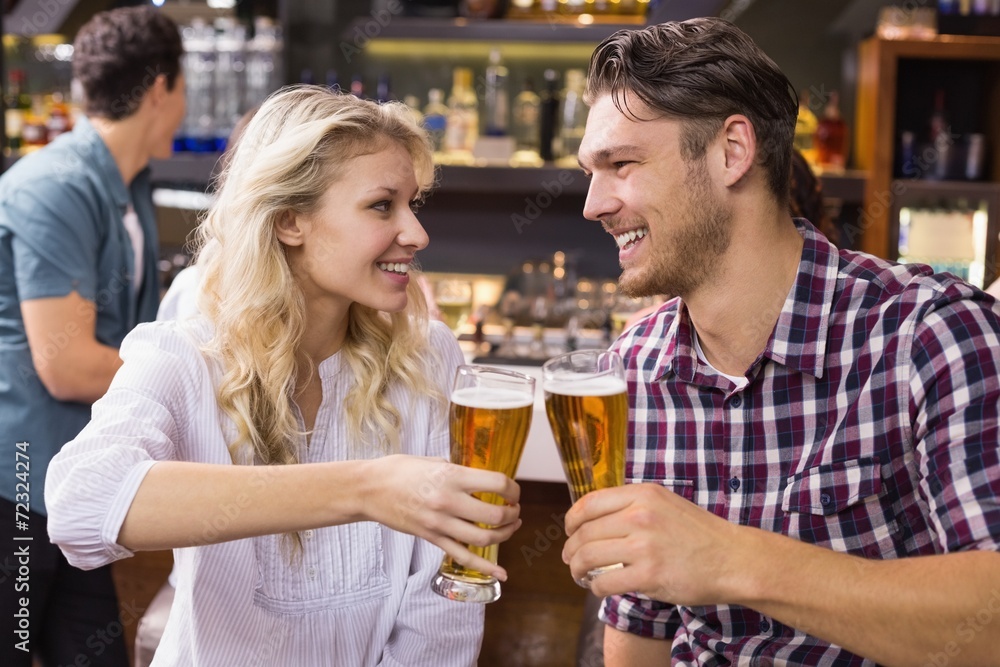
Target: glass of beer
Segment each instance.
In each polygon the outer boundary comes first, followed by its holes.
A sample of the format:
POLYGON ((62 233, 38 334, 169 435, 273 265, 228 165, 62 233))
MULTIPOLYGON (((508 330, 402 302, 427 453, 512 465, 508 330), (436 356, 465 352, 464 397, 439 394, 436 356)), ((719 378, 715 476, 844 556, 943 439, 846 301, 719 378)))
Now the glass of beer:
MULTIPOLYGON (((465 365, 458 367, 450 404, 451 461, 456 464, 503 473, 514 478, 528 435, 534 406, 535 379, 528 375, 488 366, 465 365)), ((452 600, 483 603, 492 602, 500 598, 500 584, 495 577, 463 566, 446 555, 432 585, 432 591, 452 600)), ((492 562, 497 563, 498 545, 482 546, 466 545, 470 551, 492 562)), ((490 493, 475 493, 476 498, 498 505, 506 502, 499 495, 490 493)))
MULTIPOLYGON (((571 352, 552 358, 543 365, 543 384, 546 412, 569 484, 569 491, 573 504, 590 491, 623 485, 624 481, 625 455, 628 411, 626 392, 627 388, 622 360, 616 352, 603 350, 585 350, 571 352)), ((619 563, 596 569, 576 583, 587 588, 592 578, 605 571, 622 567, 619 563)))

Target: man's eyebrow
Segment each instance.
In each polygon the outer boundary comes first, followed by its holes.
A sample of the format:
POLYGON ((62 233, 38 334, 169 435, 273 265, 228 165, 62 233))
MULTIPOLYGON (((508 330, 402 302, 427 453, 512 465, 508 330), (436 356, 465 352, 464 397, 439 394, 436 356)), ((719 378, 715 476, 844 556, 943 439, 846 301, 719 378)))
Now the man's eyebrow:
MULTIPOLYGON (((641 151, 641 147, 634 145, 627 144, 598 150, 591 155, 591 162, 595 165, 607 164, 623 156, 630 156, 641 151)), ((577 161, 584 170, 588 168, 579 156, 577 161)))

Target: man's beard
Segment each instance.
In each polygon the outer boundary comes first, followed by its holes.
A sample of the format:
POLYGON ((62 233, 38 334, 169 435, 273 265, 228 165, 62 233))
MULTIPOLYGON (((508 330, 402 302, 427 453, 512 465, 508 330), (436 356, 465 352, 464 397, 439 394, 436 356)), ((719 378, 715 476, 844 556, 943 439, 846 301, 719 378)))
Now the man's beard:
POLYGON ((651 256, 642 269, 632 269, 623 273, 619 281, 620 291, 631 298, 660 295, 670 298, 691 293, 712 276, 718 258, 728 249, 732 235, 732 211, 721 204, 712 192, 705 162, 701 159, 690 163, 685 181, 686 198, 675 219, 679 227, 670 233, 661 223, 655 230, 644 219, 633 221, 650 229, 646 241, 655 243, 645 250, 651 256))

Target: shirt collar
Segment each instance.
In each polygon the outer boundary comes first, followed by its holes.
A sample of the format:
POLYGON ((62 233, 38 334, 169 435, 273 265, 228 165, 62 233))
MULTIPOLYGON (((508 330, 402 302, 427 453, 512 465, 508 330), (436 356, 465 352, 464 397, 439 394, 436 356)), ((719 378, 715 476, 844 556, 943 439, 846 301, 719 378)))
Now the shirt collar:
MULTIPOLYGON (((795 226, 804 239, 802 254, 796 276, 761 358, 765 357, 803 373, 823 378, 829 320, 839 272, 839 252, 819 231, 804 219, 794 219, 795 226)), ((711 386, 720 384, 719 378, 704 374, 698 362, 693 340, 691 325, 684 303, 679 299, 674 299, 674 308, 662 308, 656 318, 674 315, 665 328, 653 326, 662 331, 662 342, 653 365, 653 377, 659 379, 673 372, 680 381, 711 386)), ((760 357, 753 365, 759 365, 760 357)))
POLYGON ((86 116, 80 116, 76 121, 72 131, 74 136, 89 154, 100 173, 116 205, 123 209, 128 205, 130 198, 129 190, 124 181, 118 166, 103 139, 86 116))

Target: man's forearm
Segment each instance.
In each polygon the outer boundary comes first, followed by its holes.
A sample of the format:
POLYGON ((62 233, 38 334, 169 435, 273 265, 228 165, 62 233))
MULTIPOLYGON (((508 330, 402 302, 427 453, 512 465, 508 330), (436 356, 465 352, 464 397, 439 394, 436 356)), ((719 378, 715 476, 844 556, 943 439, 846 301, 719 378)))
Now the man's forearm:
POLYGON ((885 665, 924 665, 944 655, 950 667, 1000 665, 1000 554, 991 552, 967 552, 878 562, 838 553, 776 534, 747 528, 742 553, 746 586, 732 602, 748 606, 783 623, 885 665))
POLYGON ((671 638, 665 639, 655 639, 643 637, 620 631, 609 626, 605 626, 604 633, 604 664, 608 667, 634 667, 642 665, 670 665, 671 638))

